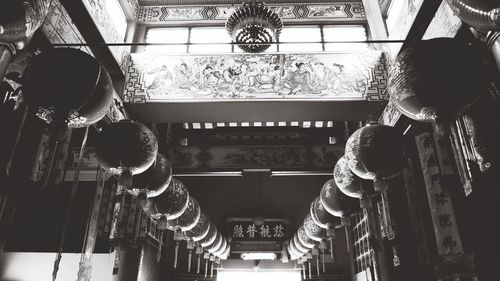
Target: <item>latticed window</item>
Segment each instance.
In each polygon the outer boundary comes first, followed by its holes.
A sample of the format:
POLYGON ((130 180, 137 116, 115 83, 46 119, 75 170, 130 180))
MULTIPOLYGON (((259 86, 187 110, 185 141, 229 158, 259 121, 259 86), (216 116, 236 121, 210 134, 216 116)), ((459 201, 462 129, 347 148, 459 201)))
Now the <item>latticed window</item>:
POLYGON ((351 222, 353 234, 353 241, 355 261, 355 272, 357 273, 361 272, 375 264, 375 254, 370 245, 369 239, 370 235, 369 232, 368 217, 365 209, 351 218, 351 222))
MULTIPOLYGON (((309 53, 320 52, 349 51, 366 49, 368 44, 363 42, 367 40, 367 35, 365 25, 356 24, 358 25, 293 25, 285 27, 280 36, 278 44, 274 44, 264 52, 269 53, 281 52, 284 53, 298 53, 305 52, 309 53)), ((214 26, 208 27, 159 27, 151 28, 146 32, 145 42, 159 45, 149 45, 144 49, 148 52, 157 52, 177 54, 243 53, 243 51, 236 46, 231 45, 231 39, 226 30, 223 26, 214 26)))

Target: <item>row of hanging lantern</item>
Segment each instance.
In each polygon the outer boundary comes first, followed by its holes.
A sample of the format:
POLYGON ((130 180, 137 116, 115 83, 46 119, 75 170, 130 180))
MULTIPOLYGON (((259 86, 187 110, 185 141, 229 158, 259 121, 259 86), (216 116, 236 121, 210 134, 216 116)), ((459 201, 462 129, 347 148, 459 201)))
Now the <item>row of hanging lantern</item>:
MULTIPOLYGON (((404 138, 400 131, 393 127, 377 124, 370 124, 355 131, 346 142, 345 155, 339 158, 334 168, 334 178, 325 183, 320 194, 311 204, 311 212, 306 217, 303 224, 289 242, 287 249, 292 260, 297 260, 306 275, 305 263, 308 263, 309 276, 311 277, 311 262, 307 262, 318 253, 318 249, 324 253, 325 239, 332 241, 331 226, 348 225, 347 217, 356 210, 356 201, 351 201, 359 198, 359 203, 366 213, 372 216, 372 224, 385 231, 385 238, 390 240, 395 237, 389 210, 388 189, 387 181, 400 174, 404 164, 404 138), (380 197, 382 215, 379 223, 374 216, 373 200, 380 197), (334 217, 342 218, 342 224, 329 219, 324 210, 334 217), (373 181, 373 186, 366 181, 373 181), (329 221, 328 227, 324 222, 329 221)), ((388 89, 391 100, 399 111, 411 119, 419 121, 434 122, 438 128, 457 117, 470 107, 486 90, 486 85, 479 56, 473 51, 472 47, 452 39, 441 38, 419 42, 400 53, 390 71, 388 89), (461 66, 451 67, 459 62, 461 66)), ((319 258, 316 264, 319 274, 319 258)))
MULTIPOLYGON (((227 259, 230 251, 229 243, 201 211, 199 205, 195 199, 189 196, 187 189, 180 181, 172 178, 172 169, 168 160, 158 152, 158 142, 152 131, 142 124, 128 120, 105 125, 98 134, 96 153, 101 166, 110 174, 118 176, 119 185, 138 198, 145 210, 153 217, 166 223, 165 229, 174 230, 176 242, 176 258, 180 239, 188 240, 189 255, 198 243, 197 254, 201 256, 206 251, 204 257, 211 262, 218 265, 221 259, 227 259)), ((110 76, 97 60, 83 51, 70 48, 55 48, 34 57, 23 76, 23 98, 27 105, 34 108, 38 117, 46 122, 52 129, 49 162, 44 181, 44 186, 50 183, 56 159, 56 155, 64 132, 69 129, 87 127, 84 135, 66 216, 67 221, 76 192, 79 168, 88 133, 88 128, 103 118, 111 105, 113 88, 110 76)), ((53 281, 56 278, 65 238, 66 222, 61 236, 59 249, 54 266, 53 281)), ((187 267, 190 271, 191 258, 187 267)))
POLYGON ((384 181, 400 173, 402 168, 403 152, 403 138, 396 128, 374 124, 359 129, 351 135, 346 145, 345 154, 337 162, 334 169, 334 178, 327 181, 323 186, 319 196, 311 203, 310 212, 305 218, 303 223, 289 243, 287 248, 292 260, 297 260, 303 271, 304 279, 306 275, 306 262, 308 266, 309 278, 312 274, 310 259, 316 258, 316 274, 320 272, 320 251, 321 253, 321 264, 324 272, 324 253, 328 246, 326 242, 330 241, 330 251, 332 260, 334 259, 333 252, 333 241, 335 234, 335 228, 342 226, 348 227, 350 215, 358 212, 360 206, 366 209, 370 209, 372 197, 382 193, 381 199, 385 206, 383 216, 384 229, 391 229, 390 218, 388 211, 388 203, 384 181), (362 179, 375 181, 375 189, 362 179))
MULTIPOLYGON (((47 50, 34 57, 23 75, 23 85, 22 96, 27 106, 35 110, 36 115, 50 126, 51 130, 49 150, 49 158, 43 180, 44 188, 49 185, 54 173, 54 167, 57 161, 57 156, 63 136, 67 130, 75 128, 86 128, 80 149, 79 157, 69 199, 58 249, 54 265, 53 280, 56 279, 61 258, 70 214, 75 197, 78 183, 79 168, 83 155, 90 126, 101 120, 109 109, 112 101, 113 89, 111 78, 105 69, 94 57, 80 50, 69 48, 58 48, 47 50)), ((85 264, 86 269, 81 272, 89 272, 90 264, 85 264)))
MULTIPOLYGON (((174 232, 175 249, 174 260, 174 268, 177 268, 179 245, 181 241, 186 240, 188 252, 188 272, 191 271, 192 252, 195 248, 198 256, 197 273, 199 273, 202 254, 205 261, 205 275, 207 275, 209 261, 211 275, 213 275, 214 265, 220 266, 221 260, 229 258, 230 246, 227 240, 206 215, 201 212, 200 206, 196 199, 190 196, 187 187, 180 181, 172 177, 172 168, 169 162, 162 154, 158 153, 158 145, 155 135, 145 125, 128 120, 124 120, 117 123, 113 123, 104 127, 99 135, 96 148, 96 154, 102 166, 111 173, 119 176, 119 185, 126 189, 129 193, 137 197, 144 211, 153 219, 158 221, 158 230, 169 230, 174 232)), ((161 243, 158 251, 161 256, 161 243)))
POLYGON ((292 260, 296 260, 303 273, 305 279, 308 271, 310 279, 312 276, 312 263, 315 263, 316 274, 319 275, 320 271, 325 272, 325 253, 330 247, 330 259, 334 263, 334 256, 333 241, 335 238, 335 229, 345 225, 347 217, 356 211, 357 207, 356 202, 339 192, 332 178, 325 183, 319 196, 313 200, 310 206, 309 211, 302 224, 294 235, 289 241, 287 247, 288 252, 292 260))

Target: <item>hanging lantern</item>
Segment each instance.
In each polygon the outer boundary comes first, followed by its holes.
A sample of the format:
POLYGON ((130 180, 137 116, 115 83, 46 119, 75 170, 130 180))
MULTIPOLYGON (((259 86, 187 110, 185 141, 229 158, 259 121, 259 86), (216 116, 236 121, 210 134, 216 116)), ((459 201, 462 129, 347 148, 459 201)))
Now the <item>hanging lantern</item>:
POLYGON ((201 213, 200 218, 195 226, 191 229, 186 231, 185 235, 189 238, 196 242, 200 241, 202 239, 207 235, 209 231, 210 223, 208 216, 207 216, 203 213, 201 213))
POLYGON ((9 64, 18 51, 23 50, 28 42, 32 37, 37 29, 41 26, 48 13, 51 1, 49 0, 27 0, 23 1, 15 0, 2 0, 0 3, 0 81, 3 81, 4 75, 9 64))
POLYGON ((287 250, 290 255, 292 260, 297 260, 302 254, 296 247, 293 242, 293 239, 290 239, 288 244, 287 246, 287 250))
POLYGON ((302 226, 298 229, 297 233, 297 237, 299 242, 304 246, 309 249, 315 248, 314 247, 314 241, 307 235, 305 231, 304 226, 302 226))
POLYGON ((222 242, 218 249, 214 249, 213 252, 212 252, 215 257, 221 257, 221 256, 226 249, 226 248, 228 245, 228 243, 225 237, 223 237, 222 240, 222 242))
POLYGON ((305 231, 308 237, 317 242, 319 242, 326 238, 326 233, 325 229, 322 228, 317 225, 312 218, 310 214, 307 214, 304 220, 303 225, 305 231))
POLYGON ((298 250, 297 251, 303 255, 304 254, 310 250, 310 248, 309 248, 304 245, 300 241, 298 237, 298 233, 296 233, 293 238, 292 240, 294 248, 298 250))
POLYGON ((218 231, 217 231, 215 240, 214 241, 214 242, 209 245, 204 246, 204 249, 210 253, 213 254, 214 251, 220 249, 218 248, 222 245, 223 239, 223 238, 222 234, 218 231))
POLYGON ((292 260, 296 260, 298 258, 296 253, 291 250, 290 245, 291 244, 288 244, 286 249, 289 256, 289 259, 292 260))
POLYGON ((25 81, 23 89, 23 97, 26 103, 38 109, 37 116, 49 124, 64 128, 77 128, 84 127, 94 124, 103 118, 108 111, 112 101, 113 87, 110 76, 95 58, 80 50, 69 48, 56 48, 44 52, 33 58, 24 75, 25 81))
POLYGON ((170 163, 162 154, 158 153, 155 161, 151 167, 143 173, 133 176, 132 185, 132 189, 127 191, 135 196, 142 194, 146 198, 155 197, 159 195, 165 191, 170 183, 172 178, 172 168, 170 163))
POLYGON ((229 242, 226 248, 222 254, 221 257, 222 260, 226 260, 228 259, 230 254, 230 250, 231 248, 229 242))
MULTIPOLYGON (((370 125, 359 129, 349 138, 346 144, 346 151, 345 158, 353 173, 364 179, 374 180, 374 190, 381 193, 383 226, 388 234, 389 239, 392 239, 395 235, 390 218, 389 205, 386 180, 400 174, 403 166, 404 142, 402 135, 393 127, 382 125, 370 125)), ((362 202, 363 207, 367 207, 368 202, 362 202)))
POLYGON ((104 117, 112 103, 113 88, 111 79, 106 71, 95 58, 79 50, 67 48, 49 50, 33 58, 24 75, 23 91, 22 95, 25 102, 37 110, 37 116, 46 122, 52 125, 49 149, 49 161, 44 174, 43 185, 47 186, 53 175, 53 170, 64 134, 68 128, 75 128, 86 127, 95 123, 104 117))
POLYGON ((345 156, 341 156, 338 160, 334 168, 334 179, 337 186, 342 193, 349 197, 354 198, 361 199, 364 194, 363 180, 353 173, 349 166, 345 156))
POLYGON ((212 244, 213 244, 216 239, 218 231, 214 224, 211 221, 210 223, 209 230, 206 236, 198 242, 204 248, 212 244))
POLYGON ((310 215, 313 221, 320 227, 326 229, 333 229, 336 227, 341 225, 341 219, 337 217, 332 215, 326 210, 324 206, 321 202, 320 195, 313 200, 310 206, 310 215))
POLYGON ((270 47, 270 43, 277 42, 283 26, 281 19, 275 12, 264 6, 264 3, 256 0, 250 0, 249 3, 245 3, 231 15, 226 22, 226 29, 232 38, 233 42, 237 44, 239 48, 249 53, 258 53, 263 52, 270 47))
POLYGON ((374 180, 375 179, 385 179, 393 177, 401 172, 403 165, 404 140, 402 134, 396 129, 390 126, 376 124, 366 126, 359 129, 352 134, 346 142, 345 153, 344 157, 352 171, 358 176, 364 179, 374 180))
POLYGON ((158 143, 156 138, 152 131, 142 124, 128 120, 123 120, 119 122, 106 125, 102 130, 98 136, 96 148, 96 155, 101 165, 108 170, 109 173, 120 175, 119 184, 128 190, 132 188, 132 180, 134 174, 139 174, 147 170, 155 162, 158 151, 158 143))
POLYGON ((188 206, 189 202, 189 194, 187 188, 183 183, 178 180, 173 178, 165 191, 158 196, 147 199, 143 205, 144 211, 150 215, 156 218, 164 217, 168 220, 172 220, 180 217, 184 213, 188 206))
POLYGON ((196 225, 200 218, 201 214, 201 210, 199 205, 196 199, 188 195, 188 203, 187 207, 183 213, 178 218, 167 221, 168 229, 173 231, 180 230, 184 232, 193 229, 196 225))
POLYGON ((500 31, 500 3, 496 0, 447 0, 450 6, 458 17, 464 22, 469 25, 483 31, 493 30, 500 31))
POLYGON ((334 216, 339 217, 344 217, 349 215, 356 211, 359 207, 359 203, 355 199, 348 197, 342 193, 336 185, 334 180, 330 178, 323 186, 320 193, 320 200, 324 207, 328 212, 334 216))
POLYGON ((487 92, 487 84, 484 80, 486 76, 483 72, 479 55, 473 51, 471 47, 455 39, 445 38, 420 41, 399 53, 389 73, 387 89, 393 104, 401 113, 413 120, 430 122, 437 121, 441 123, 451 121, 464 111, 479 98, 481 94, 487 92))

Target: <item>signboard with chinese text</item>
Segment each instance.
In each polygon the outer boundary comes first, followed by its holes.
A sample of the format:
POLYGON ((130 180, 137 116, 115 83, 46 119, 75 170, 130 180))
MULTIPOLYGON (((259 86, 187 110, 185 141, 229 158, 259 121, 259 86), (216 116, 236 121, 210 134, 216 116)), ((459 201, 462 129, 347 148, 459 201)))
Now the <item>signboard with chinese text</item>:
POLYGON ((281 241, 287 238, 287 226, 281 221, 266 221, 261 225, 257 225, 250 221, 236 221, 230 222, 230 226, 232 241, 281 241))

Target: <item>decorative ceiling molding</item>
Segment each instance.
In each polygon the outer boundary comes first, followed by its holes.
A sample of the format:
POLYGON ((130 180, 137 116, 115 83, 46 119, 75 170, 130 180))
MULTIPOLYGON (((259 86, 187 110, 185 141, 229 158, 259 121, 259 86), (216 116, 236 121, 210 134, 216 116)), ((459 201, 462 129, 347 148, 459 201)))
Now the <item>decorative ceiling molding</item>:
MULTIPOLYGON (((269 7, 279 15, 284 22, 294 22, 306 20, 329 21, 356 22, 365 21, 365 11, 361 2, 352 1, 348 2, 340 2, 325 4, 270 5, 269 7)), ((137 18, 138 22, 153 24, 162 24, 180 22, 184 23, 189 22, 198 22, 202 21, 207 22, 222 23, 240 6, 189 6, 185 7, 171 6, 144 6, 139 9, 137 18)))
MULTIPOLYGON (((140 6, 163 6, 167 5, 172 6, 195 6, 218 5, 234 5, 238 6, 238 5, 242 4, 243 0, 238 1, 232 0, 138 0, 140 6)), ((315 4, 319 3, 324 4, 330 4, 338 2, 344 2, 341 0, 334 0, 330 1, 320 0, 310 0, 306 1, 302 0, 268 0, 264 2, 267 4, 284 4, 282 5, 291 4, 315 4)), ((360 0, 355 0, 354 2, 363 2, 360 0)))
POLYGON ((126 103, 169 102, 211 102, 236 100, 253 101, 285 100, 374 101, 383 101, 387 99, 386 86, 387 71, 384 53, 377 51, 368 50, 357 52, 302 54, 264 54, 186 55, 175 56, 155 53, 132 53, 127 73, 123 98, 126 103))

